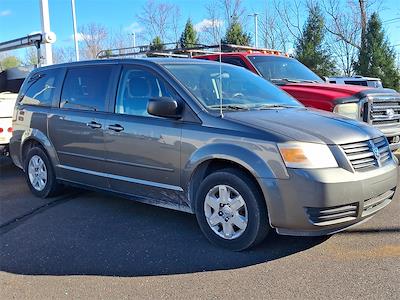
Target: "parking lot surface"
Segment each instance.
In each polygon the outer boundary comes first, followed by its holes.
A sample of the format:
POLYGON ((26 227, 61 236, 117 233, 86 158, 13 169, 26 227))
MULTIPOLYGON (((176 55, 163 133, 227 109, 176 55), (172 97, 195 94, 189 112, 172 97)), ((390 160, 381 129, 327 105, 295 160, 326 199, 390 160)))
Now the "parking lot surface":
POLYGON ((45 200, 32 197, 25 183, 22 172, 5 159, 0 159, 0 299, 52 299, 93 298, 112 299, 145 298, 162 299, 166 298, 245 299, 339 298, 400 299, 400 201, 398 192, 390 205, 371 220, 356 227, 330 237, 307 238, 270 235, 263 244, 252 250, 239 253, 230 252, 212 245, 202 236, 193 215, 150 206, 104 194, 68 188, 61 197, 45 200))

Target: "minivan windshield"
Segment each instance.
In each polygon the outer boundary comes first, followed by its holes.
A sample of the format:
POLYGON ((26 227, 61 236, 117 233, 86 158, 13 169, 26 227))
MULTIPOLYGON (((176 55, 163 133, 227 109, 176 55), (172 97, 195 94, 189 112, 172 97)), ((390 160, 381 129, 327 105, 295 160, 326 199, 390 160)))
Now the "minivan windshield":
POLYGON ((219 63, 211 64, 181 64, 165 64, 166 69, 173 75, 207 108, 213 110, 219 110, 222 96, 222 108, 226 110, 257 109, 264 109, 280 107, 302 107, 302 104, 266 80, 243 68, 226 64, 221 64, 221 72, 219 63))
POLYGON ((323 81, 320 77, 313 72, 304 65, 295 59, 282 56, 260 55, 254 55, 252 56, 248 56, 248 58, 264 78, 274 83, 285 82, 318 82, 322 83, 323 81))

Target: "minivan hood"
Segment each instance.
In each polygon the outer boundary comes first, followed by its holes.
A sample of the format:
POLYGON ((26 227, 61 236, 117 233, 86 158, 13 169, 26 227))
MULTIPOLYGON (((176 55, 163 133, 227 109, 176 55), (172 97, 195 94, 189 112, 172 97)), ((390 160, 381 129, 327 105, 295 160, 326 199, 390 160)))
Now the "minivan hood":
POLYGON ((315 143, 328 144, 343 144, 366 140, 378 137, 383 135, 377 130, 369 125, 328 112, 307 108, 277 108, 279 109, 257 110, 234 112, 228 112, 224 114, 224 118, 245 125, 261 130, 269 132, 274 132, 286 136, 290 140, 315 143))

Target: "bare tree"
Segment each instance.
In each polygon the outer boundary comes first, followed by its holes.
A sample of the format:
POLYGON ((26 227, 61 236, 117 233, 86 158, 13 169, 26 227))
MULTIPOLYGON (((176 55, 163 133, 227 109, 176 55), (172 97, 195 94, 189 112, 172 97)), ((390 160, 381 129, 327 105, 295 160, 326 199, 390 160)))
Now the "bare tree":
POLYGON ((205 8, 207 12, 206 19, 204 19, 201 28, 198 28, 200 40, 206 44, 218 44, 222 37, 222 28, 224 24, 223 20, 221 18, 221 14, 219 4, 216 0, 213 0, 206 4, 205 8))
POLYGON ((324 0, 323 5, 327 18, 326 29, 330 35, 330 43, 331 49, 334 54, 339 67, 346 76, 350 76, 354 74, 353 69, 354 62, 356 61, 359 50, 360 50, 365 42, 364 38, 365 36, 369 11, 374 7, 379 7, 379 0, 346 0, 346 9, 343 9, 344 5, 344 0, 324 0))
POLYGON ((210 0, 205 6, 207 13, 206 18, 202 22, 204 23, 201 29, 200 38, 204 43, 209 44, 218 44, 221 39, 223 34, 230 25, 233 19, 236 18, 244 27, 247 23, 246 20, 246 11, 243 5, 242 0, 210 0))
POLYGON ((109 34, 107 28, 101 24, 95 23, 89 23, 91 24, 84 25, 79 28, 79 33, 80 31, 83 46, 81 49, 83 53, 83 57, 87 59, 94 59, 100 51, 104 49, 106 45, 109 34))
POLYGON ((220 6, 222 9, 224 13, 225 21, 228 27, 231 23, 232 18, 235 17, 242 23, 246 21, 244 21, 245 14, 245 10, 242 5, 242 0, 219 0, 220 6))
POLYGON ((169 41, 176 38, 178 36, 179 18, 180 13, 178 8, 176 5, 168 3, 158 2, 155 0, 148 0, 144 5, 140 14, 137 15, 137 18, 143 27, 147 29, 143 34, 145 39, 149 42, 155 37, 159 36, 163 42, 169 41))
POLYGON ((303 12, 304 6, 303 8, 304 1, 297 0, 289 1, 280 1, 274 0, 273 2, 275 10, 279 17, 280 21, 280 26, 284 26, 286 32, 290 38, 291 42, 298 40, 302 35, 303 19, 302 21, 303 12))
POLYGON ((23 62, 25 65, 32 66, 37 66, 38 64, 37 51, 36 47, 29 47, 25 49, 25 56, 23 60, 23 62))
POLYGON ((173 42, 178 42, 178 41, 180 37, 180 25, 181 25, 179 21, 181 16, 179 7, 178 6, 174 6, 172 9, 171 18, 171 24, 173 36, 173 42))
POLYGON ((260 26, 261 38, 265 47, 273 49, 277 49, 282 50, 286 52, 288 49, 288 45, 290 41, 289 35, 286 27, 282 23, 279 15, 277 11, 272 7, 267 6, 264 13, 263 17, 260 22, 260 26))
POLYGON ((57 64, 60 63, 71 62, 75 60, 75 49, 72 47, 53 47, 53 62, 57 64))
POLYGON ((330 43, 331 50, 335 57, 338 66, 347 77, 353 75, 353 67, 355 60, 356 60, 360 45, 361 24, 356 3, 349 1, 347 10, 343 10, 343 3, 336 0, 326 0, 323 5, 327 18, 326 29, 330 34, 328 38, 330 43))

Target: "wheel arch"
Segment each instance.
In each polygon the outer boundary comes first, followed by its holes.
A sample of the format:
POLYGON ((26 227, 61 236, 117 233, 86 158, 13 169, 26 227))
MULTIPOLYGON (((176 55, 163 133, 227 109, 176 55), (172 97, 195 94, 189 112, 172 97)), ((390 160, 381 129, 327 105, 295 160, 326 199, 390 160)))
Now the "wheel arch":
POLYGON ((267 189, 263 185, 263 178, 269 178, 273 179, 280 178, 287 178, 286 168, 282 168, 280 155, 273 160, 274 155, 271 155, 269 163, 254 152, 236 145, 226 144, 228 145, 211 145, 202 149, 197 150, 191 157, 184 168, 183 185, 187 190, 188 204, 194 212, 196 194, 201 181, 212 172, 222 169, 229 168, 235 168, 245 173, 256 185, 259 189, 260 194, 264 197, 265 202, 268 209, 268 198, 267 189))
POLYGON ((27 131, 23 134, 21 139, 20 154, 20 161, 22 166, 24 165, 24 161, 29 150, 35 146, 40 146, 45 151, 49 158, 53 166, 54 167, 59 164, 58 156, 54 147, 51 142, 46 135, 42 132, 36 129, 32 129, 27 131))

